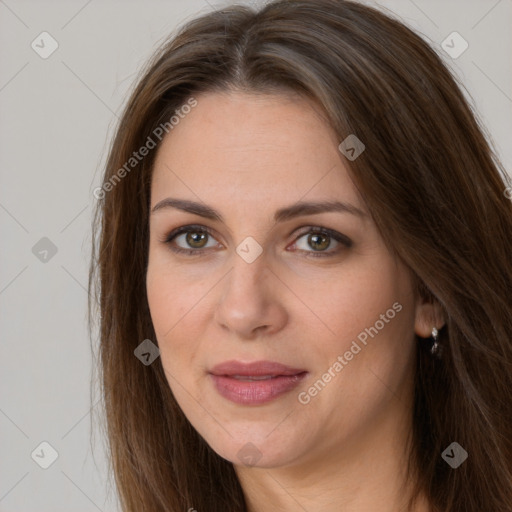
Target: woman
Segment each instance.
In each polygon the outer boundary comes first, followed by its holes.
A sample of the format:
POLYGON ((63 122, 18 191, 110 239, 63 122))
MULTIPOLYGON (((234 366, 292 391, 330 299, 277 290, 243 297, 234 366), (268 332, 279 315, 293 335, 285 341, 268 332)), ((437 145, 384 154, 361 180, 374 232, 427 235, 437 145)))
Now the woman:
POLYGON ((113 471, 124 511, 359 511, 512 511, 512 407, 509 397, 512 381, 512 271, 508 260, 512 247, 512 206, 507 197, 508 179, 452 76, 425 42, 402 24, 369 7, 343 0, 284 0, 269 4, 258 13, 238 5, 193 19, 153 57, 128 102, 113 142, 98 197, 90 286, 95 289, 101 315, 99 336, 102 378, 113 471))

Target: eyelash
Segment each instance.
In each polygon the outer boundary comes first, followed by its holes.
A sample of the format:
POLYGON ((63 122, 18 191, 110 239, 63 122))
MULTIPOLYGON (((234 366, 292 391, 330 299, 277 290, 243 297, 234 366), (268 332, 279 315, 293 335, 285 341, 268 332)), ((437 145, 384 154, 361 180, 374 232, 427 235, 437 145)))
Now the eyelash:
MULTIPOLYGON (((202 249, 184 249, 179 247, 171 246, 171 242, 178 236, 184 233, 198 233, 207 234, 213 238, 214 236, 210 229, 204 226, 198 225, 188 225, 177 228, 169 233, 162 242, 169 245, 173 252, 195 257, 203 256, 209 251, 202 249)), ((305 235, 314 234, 320 234, 333 239, 347 248, 352 247, 352 242, 349 238, 342 234, 330 229, 313 226, 308 226, 310 230, 300 234, 294 243, 305 235)), ((306 257, 311 257, 315 258, 322 257, 332 257, 338 254, 340 250, 328 252, 322 251, 317 252, 309 251, 301 251, 306 253, 306 257)))

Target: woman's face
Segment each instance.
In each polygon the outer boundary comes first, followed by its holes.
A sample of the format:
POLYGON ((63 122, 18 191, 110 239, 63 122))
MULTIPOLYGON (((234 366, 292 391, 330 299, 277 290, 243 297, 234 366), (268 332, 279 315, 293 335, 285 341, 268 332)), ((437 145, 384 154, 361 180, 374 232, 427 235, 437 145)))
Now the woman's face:
POLYGON ((377 431, 395 430, 407 416, 412 403, 414 332, 427 336, 429 328, 420 302, 416 299, 408 270, 389 253, 346 170, 348 162, 337 147, 341 142, 309 101, 292 96, 257 95, 235 92, 197 95, 197 105, 168 133, 157 153, 152 183, 150 229, 147 293, 162 364, 170 387, 185 416, 215 452, 236 464, 275 467, 326 460, 378 438, 377 431), (199 203, 193 212, 161 202, 167 199, 199 203), (338 209, 298 208, 302 203, 340 202, 338 209), (189 230, 165 241, 175 229, 192 225, 189 230), (285 366, 259 364, 244 368, 244 364, 265 361, 285 366), (241 365, 218 367, 222 363, 235 361, 241 365))

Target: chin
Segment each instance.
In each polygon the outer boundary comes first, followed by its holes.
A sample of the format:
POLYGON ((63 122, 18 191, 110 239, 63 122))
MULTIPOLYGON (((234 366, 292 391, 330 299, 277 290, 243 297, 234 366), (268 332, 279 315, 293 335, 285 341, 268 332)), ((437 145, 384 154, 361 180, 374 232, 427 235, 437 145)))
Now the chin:
POLYGON ((221 457, 237 466, 246 467, 274 468, 291 464, 299 455, 298 446, 303 453, 304 447, 304 435, 299 436, 296 432, 290 432, 290 426, 284 431, 277 431, 276 427, 282 419, 255 424, 246 422, 236 428, 232 423, 225 424, 226 431, 220 427, 215 428, 215 432, 199 432, 210 447, 221 457))

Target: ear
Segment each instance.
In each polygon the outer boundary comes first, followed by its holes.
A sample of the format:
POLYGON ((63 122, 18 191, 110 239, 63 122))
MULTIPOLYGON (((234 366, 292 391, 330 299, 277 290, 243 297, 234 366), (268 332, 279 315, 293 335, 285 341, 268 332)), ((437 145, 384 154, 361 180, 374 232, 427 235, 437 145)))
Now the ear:
POLYGON ((432 330, 435 326, 439 331, 445 325, 445 321, 443 309, 436 299, 431 296, 425 296, 421 293, 419 293, 417 298, 415 320, 415 326, 414 330, 416 335, 423 338, 429 338, 432 334, 432 330))

